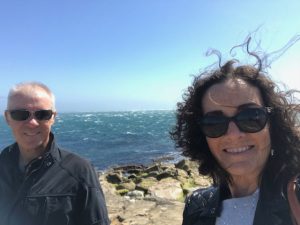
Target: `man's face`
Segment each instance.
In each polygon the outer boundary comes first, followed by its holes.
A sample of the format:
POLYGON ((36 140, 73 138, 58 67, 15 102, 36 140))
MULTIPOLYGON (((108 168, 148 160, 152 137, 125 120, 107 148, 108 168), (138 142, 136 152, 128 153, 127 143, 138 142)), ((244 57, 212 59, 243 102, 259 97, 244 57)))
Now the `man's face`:
MULTIPOLYGON (((11 127, 13 134, 20 149, 21 153, 32 152, 39 152, 43 151, 46 147, 49 141, 49 134, 51 130, 51 127, 54 122, 55 114, 49 120, 45 120, 39 121, 32 115, 27 120, 23 121, 17 121, 13 120, 10 114, 6 111, 5 115, 7 123, 11 127)), ((8 103, 8 110, 24 109, 29 111, 44 110, 48 110, 54 108, 52 104, 51 98, 44 90, 40 88, 29 89, 23 88, 25 89, 11 97, 8 103)))

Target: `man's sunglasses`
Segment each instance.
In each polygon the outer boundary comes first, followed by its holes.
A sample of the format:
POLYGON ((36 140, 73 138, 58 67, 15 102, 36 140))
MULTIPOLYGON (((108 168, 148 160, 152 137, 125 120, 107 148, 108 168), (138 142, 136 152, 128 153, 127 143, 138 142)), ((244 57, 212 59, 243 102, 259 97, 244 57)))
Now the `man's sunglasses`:
POLYGON ((214 138, 220 137, 226 133, 228 129, 229 121, 233 121, 239 129, 240 131, 248 133, 253 133, 261 131, 265 126, 270 115, 272 111, 272 107, 263 107, 261 108, 248 108, 244 109, 232 117, 227 117, 223 115, 205 115, 199 122, 202 131, 207 137, 214 138))
POLYGON ((20 109, 16 109, 18 110, 7 110, 9 113, 12 119, 16 121, 24 121, 28 120, 31 116, 32 114, 34 118, 39 121, 48 120, 49 120, 53 117, 51 116, 55 113, 51 110, 43 110, 31 111, 20 109))

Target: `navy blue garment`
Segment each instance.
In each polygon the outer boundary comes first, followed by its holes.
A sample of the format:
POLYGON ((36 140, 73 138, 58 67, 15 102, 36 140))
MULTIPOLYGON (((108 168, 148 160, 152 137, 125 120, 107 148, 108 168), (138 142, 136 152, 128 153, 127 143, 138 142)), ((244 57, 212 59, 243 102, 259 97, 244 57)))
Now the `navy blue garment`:
POLYGON ((19 149, 16 143, 4 149, 0 155, 0 225, 108 225, 109 221, 104 196, 94 169, 88 161, 74 154, 61 149, 56 144, 51 133, 50 143, 45 154, 31 161, 25 168, 25 172, 21 172, 18 162, 19 154, 19 149))

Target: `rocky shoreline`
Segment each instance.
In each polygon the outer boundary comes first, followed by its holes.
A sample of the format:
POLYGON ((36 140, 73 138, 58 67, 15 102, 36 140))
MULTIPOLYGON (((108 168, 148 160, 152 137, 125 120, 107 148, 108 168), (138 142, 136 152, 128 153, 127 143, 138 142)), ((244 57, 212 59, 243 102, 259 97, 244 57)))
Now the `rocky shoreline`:
POLYGON ((103 189, 105 196, 110 219, 112 225, 180 225, 182 222, 182 214, 184 206, 184 200, 186 196, 196 189, 206 187, 211 185, 211 179, 198 175, 197 163, 184 159, 176 163, 157 162, 149 166, 137 165, 130 165, 113 168, 103 173, 99 174, 99 179, 103 189))

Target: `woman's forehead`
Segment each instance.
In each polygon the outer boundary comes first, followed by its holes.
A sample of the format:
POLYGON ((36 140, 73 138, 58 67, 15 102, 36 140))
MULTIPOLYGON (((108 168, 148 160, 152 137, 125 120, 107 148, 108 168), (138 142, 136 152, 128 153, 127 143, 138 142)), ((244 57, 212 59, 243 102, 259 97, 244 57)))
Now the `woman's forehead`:
POLYGON ((214 110, 216 108, 221 107, 225 107, 236 108, 240 105, 254 103, 252 104, 262 105, 262 98, 259 89, 240 79, 229 79, 221 83, 216 84, 210 87, 206 92, 203 97, 202 102, 204 113, 210 111, 214 110))

